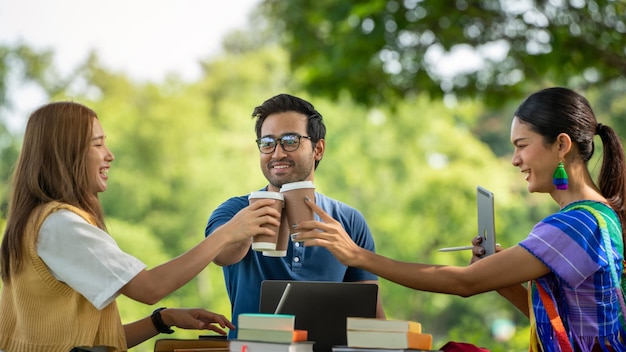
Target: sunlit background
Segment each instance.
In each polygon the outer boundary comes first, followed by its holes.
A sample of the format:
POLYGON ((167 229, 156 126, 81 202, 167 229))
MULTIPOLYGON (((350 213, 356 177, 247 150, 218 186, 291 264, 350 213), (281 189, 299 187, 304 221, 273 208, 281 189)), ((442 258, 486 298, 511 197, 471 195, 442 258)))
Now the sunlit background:
MULTIPOLYGON (((621 0, 485 0, 480 2, 427 0, 308 1, 302 0, 150 0, 0 0, 0 231, 5 227, 10 173, 18 155, 24 126, 31 111, 48 101, 71 100, 86 104, 97 111, 116 159, 111 167, 108 189, 100 196, 107 216, 107 227, 120 246, 152 267, 178 255, 202 240, 209 213, 225 200, 266 186, 260 170, 251 113, 254 107, 275 94, 287 92, 310 100, 324 117, 328 129, 326 154, 315 174, 316 189, 361 210, 368 222, 380 253, 399 260, 467 266, 470 252, 438 253, 437 248, 468 245, 477 230, 475 189, 478 184, 494 192, 497 241, 507 248, 523 239, 535 223, 557 208, 546 195, 528 194, 524 177, 511 163, 509 128, 513 112, 524 97, 541 88, 558 85, 573 88, 589 98, 600 121, 626 137, 626 3, 621 0)), ((468 298, 419 292, 381 280, 382 299, 388 318, 421 321, 424 332, 433 334, 435 349, 450 340, 471 342, 497 352, 528 351, 528 319, 493 292, 468 298)), ((157 306, 203 307, 229 316, 230 308, 220 268, 212 264, 189 283, 151 308, 120 296, 118 301, 124 323, 147 316, 157 306)), ((174 338, 195 338, 199 332, 177 330, 174 338)), ((135 352, 152 351, 153 340, 131 349, 135 352)), ((601 164, 598 153, 589 165, 595 176, 601 164)))

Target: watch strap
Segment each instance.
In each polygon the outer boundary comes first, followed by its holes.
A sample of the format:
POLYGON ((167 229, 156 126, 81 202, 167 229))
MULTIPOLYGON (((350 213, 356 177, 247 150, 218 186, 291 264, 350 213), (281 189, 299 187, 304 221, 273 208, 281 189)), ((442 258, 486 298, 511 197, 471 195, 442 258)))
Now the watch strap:
POLYGON ((162 319, 161 314, 160 312, 165 309, 166 309, 166 307, 162 307, 155 310, 154 310, 151 316, 151 318, 152 322, 159 333, 171 334, 175 331, 171 329, 171 327, 165 324, 162 319))

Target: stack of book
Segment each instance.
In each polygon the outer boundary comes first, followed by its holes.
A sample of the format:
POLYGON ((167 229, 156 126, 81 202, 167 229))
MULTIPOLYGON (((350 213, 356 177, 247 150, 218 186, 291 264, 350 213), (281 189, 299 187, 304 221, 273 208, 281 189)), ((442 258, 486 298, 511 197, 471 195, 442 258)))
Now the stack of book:
POLYGON ((230 341, 230 352, 237 352, 312 352, 314 341, 307 341, 308 333, 306 330, 300 330, 295 328, 295 315, 285 314, 253 314, 245 313, 238 315, 237 338, 230 341))
POLYGON ((431 351, 432 345, 432 335, 423 333, 420 322, 401 320, 390 320, 371 318, 348 317, 346 322, 347 332, 347 346, 333 346, 333 352, 361 352, 374 351, 378 352, 387 351, 431 351))

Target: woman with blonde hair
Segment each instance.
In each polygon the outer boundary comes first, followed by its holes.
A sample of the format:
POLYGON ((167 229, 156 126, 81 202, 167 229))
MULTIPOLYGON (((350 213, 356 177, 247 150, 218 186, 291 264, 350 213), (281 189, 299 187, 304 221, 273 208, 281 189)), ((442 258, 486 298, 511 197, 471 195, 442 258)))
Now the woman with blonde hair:
POLYGON ((37 109, 30 117, 25 131, 22 149, 12 177, 13 188, 9 205, 8 217, 0 254, 1 275, 3 282, 0 300, 0 350, 37 352, 100 351, 124 351, 160 333, 171 333, 174 326, 186 329, 205 329, 225 334, 224 328, 235 328, 224 316, 202 309, 156 309, 151 316, 122 326, 115 298, 121 294, 139 302, 152 305, 188 282, 210 263, 217 254, 231 243, 262 233, 272 235, 271 231, 261 225, 268 223, 278 226, 280 215, 268 205, 271 201, 258 202, 238 216, 237 220, 216 230, 216 235, 209 237, 178 257, 148 270, 140 260, 122 251, 106 231, 104 216, 97 194, 106 191, 109 169, 115 158, 105 143, 106 136, 95 112, 83 105, 72 102, 55 102, 37 109))

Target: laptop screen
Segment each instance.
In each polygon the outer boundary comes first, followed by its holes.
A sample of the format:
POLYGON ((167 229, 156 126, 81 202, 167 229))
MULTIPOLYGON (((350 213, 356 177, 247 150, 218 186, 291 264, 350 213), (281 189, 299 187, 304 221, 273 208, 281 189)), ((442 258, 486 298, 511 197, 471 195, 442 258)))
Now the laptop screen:
POLYGON ((346 335, 346 317, 375 317, 378 291, 378 285, 365 283, 340 282, 300 281, 265 280, 261 283, 260 313, 281 314, 295 314, 295 328, 308 330, 308 340, 315 341, 314 352, 330 352, 333 346, 347 344, 346 335))

